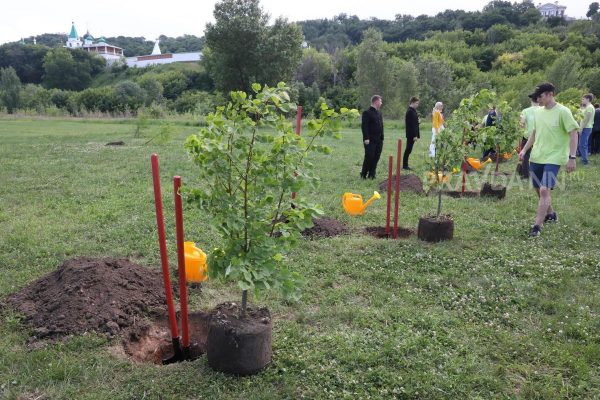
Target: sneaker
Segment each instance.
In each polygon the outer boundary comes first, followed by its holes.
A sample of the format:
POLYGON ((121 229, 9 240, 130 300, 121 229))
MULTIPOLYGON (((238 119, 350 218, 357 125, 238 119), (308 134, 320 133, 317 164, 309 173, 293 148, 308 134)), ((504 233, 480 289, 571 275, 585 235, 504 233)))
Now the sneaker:
POLYGON ((544 219, 544 223, 553 223, 558 222, 558 217, 556 212, 552 212, 554 213, 548 214, 546 215, 544 219))
POLYGON ((405 170, 412 171, 413 169, 407 166, 404 166, 403 169, 405 170))
POLYGON ((530 231, 528 236, 531 237, 536 237, 540 236, 541 232, 541 229, 539 225, 533 225, 530 231))

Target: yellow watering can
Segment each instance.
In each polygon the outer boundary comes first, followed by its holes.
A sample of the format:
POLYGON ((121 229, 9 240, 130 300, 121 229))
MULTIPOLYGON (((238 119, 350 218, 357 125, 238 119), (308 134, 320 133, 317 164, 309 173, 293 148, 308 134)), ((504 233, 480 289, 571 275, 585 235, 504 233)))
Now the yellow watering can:
POLYGON ((196 247, 194 242, 184 242, 184 252, 185 260, 184 264, 186 281, 194 283, 202 282, 208 280, 207 256, 202 250, 196 247))
POLYGON ((344 193, 342 197, 342 204, 345 211, 350 215, 354 216, 359 215, 363 215, 367 207, 375 200, 381 198, 380 194, 375 190, 373 195, 367 202, 363 204, 363 199, 361 195, 348 192, 344 193))
POLYGON ((478 171, 479 170, 492 161, 490 157, 483 162, 480 161, 482 160, 471 157, 468 157, 466 160, 472 168, 478 171))

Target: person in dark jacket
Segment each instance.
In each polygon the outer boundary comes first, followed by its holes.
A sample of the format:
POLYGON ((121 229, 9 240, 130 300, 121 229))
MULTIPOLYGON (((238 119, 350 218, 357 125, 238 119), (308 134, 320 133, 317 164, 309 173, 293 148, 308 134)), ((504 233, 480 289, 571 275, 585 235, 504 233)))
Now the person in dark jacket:
POLYGON ((371 99, 371 104, 370 108, 364 111, 362 115, 362 121, 361 126, 363 137, 363 142, 365 153, 363 164, 360 176, 364 179, 368 178, 375 179, 377 166, 383 147, 384 134, 383 119, 380 110, 382 103, 382 97, 378 95, 374 95, 371 99))
POLYGON ((403 157, 403 169, 408 170, 412 170, 409 166, 409 157, 412 151, 413 147, 415 141, 420 138, 419 122, 419 118, 416 109, 418 108, 420 100, 416 97, 411 97, 408 108, 405 115, 405 123, 406 141, 406 145, 403 157))
POLYGON ((600 154, 600 104, 595 104, 595 111, 592 130, 591 145, 591 150, 590 154, 600 154))
MULTIPOLYGON (((488 112, 485 122, 485 126, 488 127, 492 126, 496 126, 496 121, 497 117, 496 108, 495 106, 492 106, 488 112)), ((486 159, 491 156, 493 158, 495 158, 496 154, 496 149, 492 148, 490 148, 485 150, 481 159, 482 161, 486 159)))

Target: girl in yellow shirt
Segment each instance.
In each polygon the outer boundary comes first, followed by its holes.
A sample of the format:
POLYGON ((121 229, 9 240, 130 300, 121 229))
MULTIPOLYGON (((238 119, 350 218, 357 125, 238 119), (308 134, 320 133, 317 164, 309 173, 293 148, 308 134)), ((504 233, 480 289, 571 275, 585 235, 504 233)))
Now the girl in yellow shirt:
POLYGON ((443 106, 443 102, 437 102, 434 107, 432 111, 432 136, 429 153, 430 157, 435 157, 435 143, 436 137, 439 132, 444 129, 444 118, 442 114, 443 106))

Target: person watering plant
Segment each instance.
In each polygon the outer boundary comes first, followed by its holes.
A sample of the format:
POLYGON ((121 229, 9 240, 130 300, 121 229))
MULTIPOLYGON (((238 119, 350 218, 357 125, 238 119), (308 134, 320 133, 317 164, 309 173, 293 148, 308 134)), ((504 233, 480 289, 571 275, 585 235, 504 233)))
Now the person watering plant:
POLYGON ((434 107, 432 111, 432 137, 429 152, 429 157, 435 157, 435 150, 436 146, 435 143, 436 137, 444 128, 444 118, 442 114, 443 108, 443 102, 437 102, 434 107))
MULTIPOLYGON (((537 98, 531 97, 533 95, 529 95, 531 102, 530 107, 523 109, 520 116, 520 125, 524 130, 523 135, 521 139, 521 143, 520 147, 523 148, 534 129, 534 113, 539 107, 537 100, 537 98)), ((524 156, 522 163, 521 162, 520 176, 525 179, 529 178, 529 161, 531 150, 530 148, 524 156)))
POLYGON ((374 95, 371 99, 371 104, 370 108, 364 111, 362 115, 362 119, 361 128, 363 136, 363 142, 365 153, 362 169, 360 175, 362 179, 370 178, 375 180, 377 164, 382 151, 384 138, 384 131, 383 120, 381 112, 379 111, 382 105, 382 97, 378 95, 374 95))
POLYGON ((557 103, 554 97, 555 87, 550 83, 543 83, 536 87, 530 98, 537 98, 540 106, 534 113, 534 128, 527 142, 519 154, 519 158, 523 160, 527 152, 532 149, 530 159, 530 173, 533 185, 538 195, 539 199, 535 222, 529 233, 529 237, 536 237, 540 235, 543 223, 558 221, 557 214, 553 208, 550 191, 554 188, 560 166, 566 164, 567 173, 573 172, 576 167, 576 152, 578 139, 577 132, 578 125, 569 109, 561 104, 557 103))

